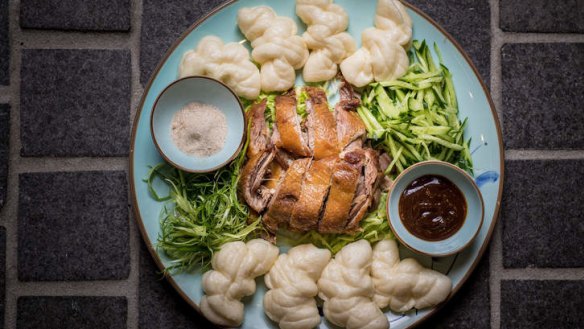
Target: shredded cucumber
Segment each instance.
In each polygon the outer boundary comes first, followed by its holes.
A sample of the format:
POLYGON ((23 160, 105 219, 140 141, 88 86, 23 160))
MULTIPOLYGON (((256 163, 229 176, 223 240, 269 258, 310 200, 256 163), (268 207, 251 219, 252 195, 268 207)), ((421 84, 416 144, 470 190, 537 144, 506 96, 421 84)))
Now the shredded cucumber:
POLYGON ((420 42, 415 40, 409 55, 411 63, 405 75, 397 80, 373 83, 366 87, 362 95, 362 105, 356 110, 366 126, 368 137, 374 141, 374 145, 386 151, 392 156, 393 160, 384 172, 390 176, 395 176, 414 163, 426 160, 440 160, 450 162, 472 173, 472 161, 469 149, 470 140, 464 140, 465 119, 462 123, 458 117, 458 106, 451 73, 443 64, 442 57, 438 47, 434 45, 439 60, 437 65, 425 41, 420 42))

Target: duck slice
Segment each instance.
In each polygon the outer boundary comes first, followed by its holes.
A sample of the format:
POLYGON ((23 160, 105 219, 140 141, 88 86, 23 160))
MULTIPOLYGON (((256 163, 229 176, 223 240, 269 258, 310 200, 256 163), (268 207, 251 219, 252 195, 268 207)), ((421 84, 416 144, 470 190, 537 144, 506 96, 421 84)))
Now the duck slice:
POLYGON ((379 156, 377 152, 370 148, 363 149, 364 161, 363 171, 357 189, 354 200, 353 199, 348 221, 345 231, 349 233, 357 231, 359 228, 359 224, 367 212, 371 205, 376 193, 377 193, 380 174, 381 174, 379 166, 379 156))
POLYGON ((332 182, 325 208, 317 230, 322 233, 342 233, 345 228, 351 207, 360 179, 364 156, 363 152, 348 152, 334 166, 332 178, 332 182))
POLYGON ((240 189, 246 202, 252 209, 258 213, 260 213, 264 210, 270 199, 273 193, 269 188, 263 185, 264 180, 270 173, 270 165, 275 157, 275 152, 271 150, 270 151, 266 151, 248 159, 247 163, 244 165, 241 176, 240 185, 240 189))
POLYGON ((255 156, 265 151, 270 145, 270 136, 268 127, 266 123, 264 114, 265 114, 266 105, 267 101, 265 99, 259 103, 252 105, 248 112, 246 114, 247 121, 249 124, 249 143, 247 151, 247 156, 250 158, 255 156))
POLYGON ((337 157, 331 157, 329 158, 313 161, 309 169, 307 170, 302 183, 302 191, 299 199, 295 207, 290 221, 289 228, 293 231, 304 232, 313 229, 317 229, 320 216, 322 212, 327 194, 331 185, 331 180, 337 157))
POLYGON ((360 100, 356 97, 350 84, 343 82, 340 88, 340 100, 335 107, 335 114, 339 149, 342 150, 355 140, 359 139, 363 140, 365 138, 366 128, 364 124, 355 110, 360 104, 360 100))
POLYGON ((276 111, 275 112, 277 132, 275 132, 274 141, 277 148, 282 148, 298 156, 311 156, 311 151, 306 141, 303 137, 300 125, 300 119, 297 113, 296 107, 297 103, 294 91, 292 91, 284 95, 280 95, 276 97, 275 102, 276 111))
POLYGON ((339 153, 337 138, 337 132, 335 119, 333 114, 329 109, 326 95, 323 89, 312 87, 305 87, 304 89, 307 93, 309 97, 306 101, 308 137, 309 145, 313 151, 313 155, 316 160, 321 159, 335 155, 339 153))
POLYGON ((277 149, 276 152, 275 159, 283 168, 287 170, 291 164, 296 158, 293 155, 286 151, 282 149, 277 149))
POLYGON ((293 212, 295 205, 300 198, 302 187, 302 183, 303 177, 311 161, 310 157, 293 161, 288 169, 285 173, 283 178, 277 188, 265 214, 262 219, 265 226, 271 232, 275 233, 280 225, 287 225, 293 212))

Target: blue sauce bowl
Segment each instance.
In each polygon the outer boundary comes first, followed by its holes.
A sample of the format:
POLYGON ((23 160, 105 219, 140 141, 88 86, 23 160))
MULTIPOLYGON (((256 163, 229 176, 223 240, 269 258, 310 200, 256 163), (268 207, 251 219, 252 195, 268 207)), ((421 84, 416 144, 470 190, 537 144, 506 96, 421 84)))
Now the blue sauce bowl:
POLYGON ((469 245, 478 233, 482 224, 484 215, 484 205, 481 193, 470 175, 461 169, 449 163, 438 161, 425 161, 413 165, 400 174, 395 180, 388 198, 387 207, 388 220, 393 232, 399 241, 407 247, 416 252, 434 257, 439 257, 451 255, 457 253, 469 245), (466 199, 467 207, 467 213, 462 227, 453 235, 443 240, 431 241, 421 239, 411 233, 404 225, 399 214, 399 200, 405 188, 414 180, 425 175, 436 175, 445 177, 458 187, 466 199))
POLYGON ((238 155, 245 141, 245 119, 243 106, 234 92, 220 81, 205 76, 193 76, 176 80, 165 88, 155 101, 151 116, 151 132, 154 143, 158 151, 167 162, 184 171, 201 173, 213 171, 229 163, 238 155), (183 107, 192 102, 198 102, 213 105, 223 112, 226 118, 228 131, 223 148, 218 152, 207 157, 200 157, 183 152, 174 144, 171 134, 171 123, 176 112, 180 111, 183 107))

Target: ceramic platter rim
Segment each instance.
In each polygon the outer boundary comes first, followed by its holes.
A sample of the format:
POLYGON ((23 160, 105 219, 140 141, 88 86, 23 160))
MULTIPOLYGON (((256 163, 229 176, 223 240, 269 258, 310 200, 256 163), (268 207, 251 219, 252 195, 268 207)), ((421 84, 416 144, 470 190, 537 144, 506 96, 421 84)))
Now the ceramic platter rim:
MULTIPOLYGON (((230 0, 215 8, 202 17, 187 29, 169 48, 154 70, 145 88, 135 115, 132 129, 129 165, 130 179, 130 190, 133 212, 142 237, 146 243, 147 248, 161 272, 165 267, 163 261, 158 253, 154 244, 156 239, 149 236, 144 221, 144 217, 153 217, 158 224, 160 213, 151 213, 143 214, 140 209, 142 200, 138 197, 138 191, 142 192, 146 187, 142 176, 137 175, 135 166, 141 166, 146 167, 153 164, 142 163, 135 159, 138 128, 143 125, 149 125, 149 113, 152 109, 144 109, 147 98, 151 96, 151 88, 173 52, 181 45, 186 37, 208 19, 219 13, 231 5, 238 2, 247 2, 247 0, 230 0), (143 110, 148 112, 144 119, 143 110)), ((493 212, 488 227, 475 255, 467 259, 464 266, 470 265, 461 278, 454 286, 452 291, 447 300, 451 299, 466 281, 475 268, 482 257, 488 245, 498 218, 503 187, 504 171, 504 153, 500 123, 492 100, 489 91, 469 57, 455 39, 431 18, 413 5, 403 1, 407 8, 431 25, 447 41, 451 43, 464 61, 461 65, 467 65, 472 76, 477 79, 489 109, 496 133, 499 159, 498 168, 492 168, 498 170, 497 177, 493 180, 498 184, 496 192, 496 200, 491 206, 493 212)), ((186 287, 177 281, 174 274, 166 277, 170 283, 183 299, 197 311, 200 312, 198 305, 185 291, 186 287)), ((421 315, 416 314, 412 321, 405 325, 398 326, 398 328, 413 328, 428 318, 447 303, 446 301, 437 307, 423 311, 421 315)), ((265 0, 263 2, 269 5, 277 5, 265 0)), ((454 266, 457 261, 456 258, 450 266, 454 266)), ((485 212, 485 220, 488 225, 487 216, 485 212)), ((414 32, 417 26, 414 22, 414 32)), ((153 147, 152 152, 158 152, 153 147)))

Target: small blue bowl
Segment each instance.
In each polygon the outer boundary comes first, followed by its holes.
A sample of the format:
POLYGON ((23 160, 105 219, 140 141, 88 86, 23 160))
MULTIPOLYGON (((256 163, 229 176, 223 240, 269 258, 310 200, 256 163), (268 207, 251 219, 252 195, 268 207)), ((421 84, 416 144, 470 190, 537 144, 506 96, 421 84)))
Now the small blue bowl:
POLYGON ((394 182, 387 203, 387 210, 389 223, 395 235, 401 243, 416 252, 434 257, 442 257, 457 253, 469 245, 478 233, 482 224, 484 215, 484 205, 482 196, 472 177, 461 169, 449 163, 438 161, 424 161, 411 166, 399 175, 394 182), (446 178, 456 185, 465 197, 467 205, 467 214, 462 227, 453 235, 446 239, 437 241, 429 241, 421 239, 410 233, 403 223, 399 214, 399 200, 405 188, 414 180, 425 175, 438 175, 446 178))
POLYGON ((184 171, 200 173, 213 171, 229 163, 238 155, 245 141, 245 119, 243 107, 238 97, 228 86, 217 80, 202 76, 193 76, 176 80, 165 88, 155 101, 151 117, 151 132, 154 143, 159 152, 167 162, 184 171), (174 144, 171 134, 171 124, 175 113, 191 102, 198 102, 213 105, 222 111, 226 118, 228 130, 224 146, 220 151, 207 157, 199 157, 185 153, 174 144))

